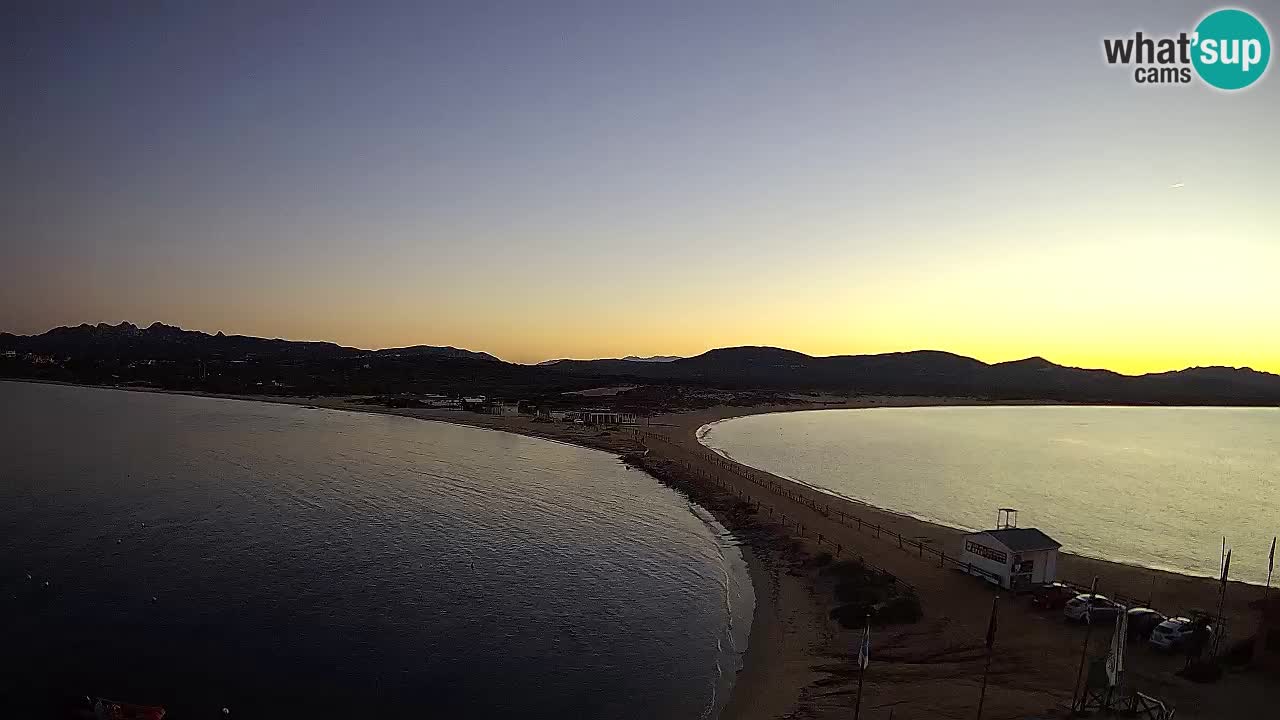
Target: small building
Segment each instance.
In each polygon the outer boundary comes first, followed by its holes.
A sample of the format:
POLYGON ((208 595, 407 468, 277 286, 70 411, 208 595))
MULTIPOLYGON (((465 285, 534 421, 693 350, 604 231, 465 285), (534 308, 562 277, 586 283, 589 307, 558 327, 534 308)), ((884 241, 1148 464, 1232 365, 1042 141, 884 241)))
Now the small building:
POLYGON ((1055 581, 1058 550, 1062 545, 1037 528, 1018 528, 1013 524, 1016 510, 1002 507, 996 529, 966 534, 963 538, 959 561, 974 568, 975 573, 1006 589, 1017 591, 1031 590, 1039 585, 1055 581))
POLYGON ((451 398, 447 395, 428 393, 419 395, 417 399, 424 405, 431 408, 458 409, 462 408, 462 400, 457 398, 451 398))
POLYGON ((636 425, 636 415, 632 413, 617 412, 605 409, 581 410, 579 417, 582 423, 592 425, 636 425))
POLYGON ((488 413, 492 415, 503 416, 514 416, 519 414, 519 404, 497 400, 490 403, 487 409, 488 413))

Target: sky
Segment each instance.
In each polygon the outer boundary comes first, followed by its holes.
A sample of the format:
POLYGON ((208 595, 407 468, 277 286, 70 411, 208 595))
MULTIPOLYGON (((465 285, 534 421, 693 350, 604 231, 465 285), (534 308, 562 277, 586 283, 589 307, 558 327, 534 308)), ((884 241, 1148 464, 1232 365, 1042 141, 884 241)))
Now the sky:
MULTIPOLYGON (((63 324, 159 321, 207 331, 330 341, 367 348, 428 344, 482 349, 510 361, 694 353, 730 345, 776 345, 820 356, 938 348, 995 362, 1037 355, 1065 364, 1140 373, 1204 365, 1248 366, 1280 373, 1280 77, 1274 68, 1250 89, 1227 94, 1201 84, 1143 86, 1103 59, 1102 38, 1185 31, 1218 5, 1186 2, 1073 2, 1069 11, 1043 3, 649 2, 270 3, 10 3, 0 24, 3 162, 0 166, 0 330, 33 334, 63 324)), ((1258 2, 1249 8, 1277 33, 1280 9, 1258 2)))

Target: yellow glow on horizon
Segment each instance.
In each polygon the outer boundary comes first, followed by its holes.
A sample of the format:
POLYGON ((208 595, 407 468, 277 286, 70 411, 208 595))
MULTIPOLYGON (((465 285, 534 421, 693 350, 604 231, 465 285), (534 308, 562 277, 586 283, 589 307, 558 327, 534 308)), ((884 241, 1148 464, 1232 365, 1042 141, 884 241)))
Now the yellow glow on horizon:
MULTIPOLYGON (((1173 192, 1158 182, 1142 192, 1096 193, 1068 200, 1050 196, 1015 205, 981 190, 970 207, 950 196, 917 213, 864 214, 853 210, 815 217, 746 209, 731 221, 682 229, 660 243, 633 231, 605 253, 585 239, 558 255, 545 252, 546 236, 530 236, 499 263, 469 257, 450 265, 427 250, 391 260, 351 250, 337 262, 301 266, 285 256, 276 267, 234 268, 238 292, 181 283, 138 266, 124 296, 69 277, 58 284, 81 293, 57 297, 53 324, 127 320, 144 325, 154 320, 207 331, 327 341, 369 349, 422 344, 460 346, 516 362, 637 355, 696 355, 716 347, 766 344, 820 356, 938 349, 995 363, 1039 355, 1059 364, 1137 374, 1219 364, 1280 373, 1280 299, 1275 272, 1280 268, 1280 207, 1242 196, 1225 180, 1217 190, 1203 182, 1173 192), (86 304, 104 315, 84 317, 86 304)), ((27 295, 13 290, 15 309, 27 295)))

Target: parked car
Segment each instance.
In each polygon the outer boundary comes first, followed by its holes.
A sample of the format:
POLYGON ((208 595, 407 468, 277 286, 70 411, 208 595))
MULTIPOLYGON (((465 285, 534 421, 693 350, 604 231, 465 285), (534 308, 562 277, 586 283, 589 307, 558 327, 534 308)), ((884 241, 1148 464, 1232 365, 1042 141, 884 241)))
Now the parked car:
POLYGON ((1077 595, 1065 604, 1063 610, 1064 616, 1067 620, 1092 623, 1113 622, 1121 610, 1121 606, 1102 595, 1097 594, 1091 595, 1086 593, 1077 595))
POLYGON ((1067 602, 1078 594, 1076 590, 1061 583, 1055 582, 1042 585, 1033 590, 1031 598, 1032 607, 1044 610, 1057 610, 1063 608, 1067 602))
POLYGON ((1148 643, 1157 650, 1173 651, 1186 649, 1189 643, 1200 641, 1207 645, 1213 636, 1213 630, 1208 617, 1198 616, 1194 618, 1180 617, 1168 618, 1153 629, 1148 643))
POLYGON ((1155 628, 1168 619, 1165 615, 1151 608, 1137 607, 1126 610, 1128 617, 1128 634, 1130 638, 1144 640, 1148 639, 1155 628))

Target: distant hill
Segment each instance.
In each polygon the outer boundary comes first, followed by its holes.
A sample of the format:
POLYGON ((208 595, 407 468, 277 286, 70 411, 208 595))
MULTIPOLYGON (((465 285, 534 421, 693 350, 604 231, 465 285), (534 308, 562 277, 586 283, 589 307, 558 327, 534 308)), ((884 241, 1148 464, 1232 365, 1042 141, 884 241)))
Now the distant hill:
POLYGON ((621 360, 633 362, 670 362, 682 359, 682 356, 666 356, 656 355, 647 357, 627 356, 621 359, 621 360))
POLYGON ((654 381, 690 382, 739 389, 821 390, 840 393, 982 397, 1000 399, 1031 399, 1089 402, 1280 405, 1280 376, 1244 368, 1192 368, 1180 371, 1128 377, 1112 371, 1061 366, 1039 357, 994 364, 950 353, 935 351, 817 357, 774 347, 737 347, 711 350, 699 356, 662 363, 633 363, 616 360, 562 361, 553 366, 559 372, 587 376, 611 376, 654 381))
POLYGON ((417 346, 373 351, 341 346, 328 342, 295 341, 218 333, 213 335, 156 322, 144 329, 126 321, 115 325, 102 324, 55 328, 39 335, 23 336, 0 334, 0 349, 53 355, 122 360, 176 360, 196 357, 278 359, 331 358, 370 355, 388 357, 427 357, 499 361, 490 354, 449 347, 417 346))
POLYGON ((419 345, 408 347, 387 349, 376 351, 372 354, 382 356, 412 358, 413 357, 428 356, 445 358, 481 360, 495 362, 501 362, 498 358, 488 353, 456 348, 451 346, 433 346, 419 345))
POLYGON ((22 357, 0 359, 0 374, 82 382, 133 382, 171 387, 217 387, 227 391, 263 385, 318 393, 485 392, 520 398, 536 392, 565 392, 606 385, 685 385, 737 390, 972 397, 1000 400, 1024 399, 1095 403, 1280 405, 1280 376, 1247 368, 1212 367, 1130 376, 1107 370, 1065 367, 1040 357, 992 364, 947 352, 925 351, 819 357, 775 347, 759 346, 720 348, 689 358, 665 357, 550 361, 533 365, 508 364, 485 352, 427 345, 369 351, 325 342, 303 342, 198 332, 157 323, 143 329, 129 323, 60 327, 32 337, 0 333, 0 351, 17 351, 22 357), (54 363, 25 356, 29 354, 54 357, 54 363))
POLYGON ((539 366, 549 366, 564 362, 595 362, 600 363, 604 362, 611 363, 627 362, 646 363, 663 363, 683 359, 681 356, 664 356, 656 355, 647 357, 632 356, 616 359, 603 359, 599 360, 583 361, 564 359, 554 359, 543 361, 536 364, 539 366))

